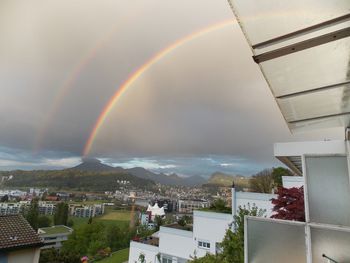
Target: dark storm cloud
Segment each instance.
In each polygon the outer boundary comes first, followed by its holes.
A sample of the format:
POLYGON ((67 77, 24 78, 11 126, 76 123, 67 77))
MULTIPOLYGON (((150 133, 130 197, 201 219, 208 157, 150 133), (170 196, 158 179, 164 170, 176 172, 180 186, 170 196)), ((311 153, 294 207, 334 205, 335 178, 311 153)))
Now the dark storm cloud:
POLYGON ((5 147, 0 147, 0 170, 13 170, 20 169, 24 170, 47 169, 62 169, 71 167, 76 165, 80 162, 81 158, 77 157, 65 152, 47 151, 43 152, 39 155, 40 154, 34 154, 31 152, 26 151, 22 149, 9 148, 5 147))

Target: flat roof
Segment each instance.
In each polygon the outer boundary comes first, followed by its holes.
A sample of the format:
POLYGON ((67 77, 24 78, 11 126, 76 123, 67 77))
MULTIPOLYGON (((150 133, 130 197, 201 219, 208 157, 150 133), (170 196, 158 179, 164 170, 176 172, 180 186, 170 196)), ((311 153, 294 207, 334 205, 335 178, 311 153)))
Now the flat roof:
POLYGON ((73 230, 70 228, 66 226, 62 225, 57 225, 59 226, 55 226, 40 228, 39 230, 39 234, 44 235, 60 234, 71 233, 73 230))
POLYGON ((274 144, 274 156, 278 159, 292 170, 298 175, 302 175, 302 159, 301 161, 303 155, 322 155, 326 154, 339 155, 346 155, 346 142, 339 140, 334 140, 332 141, 320 141, 298 142, 278 143, 274 144))

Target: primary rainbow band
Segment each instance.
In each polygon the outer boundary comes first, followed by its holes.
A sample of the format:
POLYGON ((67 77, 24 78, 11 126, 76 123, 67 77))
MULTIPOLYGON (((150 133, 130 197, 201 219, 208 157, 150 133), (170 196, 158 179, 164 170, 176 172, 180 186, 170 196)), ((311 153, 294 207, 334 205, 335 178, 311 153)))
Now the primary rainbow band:
POLYGON ((230 19, 210 26, 203 29, 195 32, 185 37, 178 40, 167 47, 163 49, 157 53, 130 75, 119 87, 112 97, 104 107, 95 124, 84 148, 83 153, 84 156, 88 155, 91 149, 95 139, 101 127, 116 103, 133 83, 138 79, 152 66, 159 61, 164 57, 176 49, 190 41, 209 33, 223 28, 230 25, 233 25, 234 21, 230 19))

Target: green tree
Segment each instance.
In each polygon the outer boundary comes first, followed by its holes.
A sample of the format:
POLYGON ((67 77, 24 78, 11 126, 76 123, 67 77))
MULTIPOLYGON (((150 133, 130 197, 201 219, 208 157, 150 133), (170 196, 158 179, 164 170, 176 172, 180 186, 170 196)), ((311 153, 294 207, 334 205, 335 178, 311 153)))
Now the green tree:
POLYGON ((45 201, 47 196, 47 192, 46 191, 42 194, 41 199, 43 201, 45 201))
POLYGON ((74 220, 70 218, 69 218, 67 222, 67 226, 69 227, 73 227, 74 225, 74 220))
POLYGON ((56 207, 56 211, 54 215, 54 225, 67 225, 68 219, 68 212, 69 208, 67 203, 60 202, 56 207))
POLYGON ((38 201, 37 199, 33 199, 31 202, 30 208, 29 208, 28 212, 27 212, 25 217, 28 222, 32 227, 35 230, 37 230, 39 225, 38 219, 39 215, 38 201))
POLYGON ((123 239, 121 238, 123 235, 120 228, 115 224, 116 225, 109 225, 106 230, 106 234, 107 242, 112 251, 114 251, 118 250, 123 247, 123 239))
POLYGON ((272 174, 272 169, 266 169, 254 175, 250 181, 250 187, 253 192, 266 193, 271 193, 274 185, 273 186, 274 182, 272 174))
POLYGON ((69 236, 68 240, 64 242, 61 250, 63 255, 71 254, 75 254, 81 256, 87 255, 92 259, 99 251, 99 250, 107 248, 108 244, 106 236, 106 227, 102 223, 98 222, 93 222, 90 224, 85 224, 75 229, 75 231, 69 236))
POLYGON ((291 176, 293 175, 291 171, 288 169, 281 167, 276 167, 278 168, 273 168, 272 173, 272 177, 274 182, 274 186, 277 187, 282 187, 282 176, 291 176))
POLYGON ((155 216, 154 221, 156 225, 156 231, 159 231, 161 225, 162 226, 164 224, 164 220, 159 216, 157 216, 159 215, 155 216))
POLYGON ((227 204, 225 200, 221 199, 217 199, 211 204, 210 209, 211 210, 213 210, 217 212, 230 213, 231 213, 231 208, 227 206, 227 204))
POLYGON ((5 195, 1 197, 0 202, 8 202, 9 198, 9 196, 7 195, 5 195))
POLYGON ((44 215, 40 216, 38 218, 38 227, 40 228, 45 227, 49 227, 51 224, 51 219, 48 217, 44 215))
POLYGON ((137 231, 136 232, 138 233, 136 233, 138 237, 143 238, 147 237, 154 233, 155 231, 150 229, 145 225, 141 225, 137 227, 137 231))

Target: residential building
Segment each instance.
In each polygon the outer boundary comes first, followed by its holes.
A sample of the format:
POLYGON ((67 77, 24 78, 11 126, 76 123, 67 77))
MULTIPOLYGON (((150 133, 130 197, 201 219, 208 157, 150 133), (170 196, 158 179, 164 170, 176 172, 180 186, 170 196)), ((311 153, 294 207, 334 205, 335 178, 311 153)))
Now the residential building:
POLYGON ((178 212, 181 213, 191 213, 196 209, 207 208, 210 206, 210 202, 208 200, 200 199, 179 199, 178 202, 178 212))
POLYGON ((103 215, 104 213, 104 205, 102 204, 87 205, 71 204, 73 205, 69 205, 69 209, 70 215, 77 217, 85 217, 83 218, 95 217, 99 215, 103 215))
POLYGON ((0 215, 15 215, 20 213, 22 205, 19 203, 0 203, 0 215))
POLYGON ((296 262, 306 263, 317 262, 350 262, 349 248, 350 244, 350 195, 349 172, 349 141, 323 141, 315 142, 280 143, 275 145, 275 156, 292 169, 303 175, 304 187, 305 210, 306 222, 301 222, 250 217, 246 218, 246 262, 255 262, 260 263, 271 261, 268 254, 274 252, 274 262, 285 262, 289 263, 296 262))
POLYGON ((43 244, 39 236, 32 228, 24 218, 20 215, 5 215, 0 217, 0 262, 13 263, 38 263, 40 255, 40 248, 43 244))
MULTIPOLYGON (((234 184, 231 189, 232 197, 232 205, 231 209, 232 213, 219 213, 208 210, 193 210, 193 225, 183 227, 176 224, 161 226, 157 235, 144 240, 135 240, 130 243, 129 263, 137 262, 140 254, 145 255, 146 262, 153 263, 158 263, 158 257, 163 262, 172 262, 183 263, 189 261, 193 256, 202 257, 208 253, 215 254, 221 251, 221 243, 227 230, 233 228, 233 224, 234 216, 240 207, 256 205, 259 208, 265 210, 265 217, 269 217, 273 214, 271 199, 277 196, 273 194, 267 194, 244 192, 236 192, 234 184)), ((296 184, 300 182, 299 176, 296 184)), ((293 187, 297 185, 289 185, 293 187)))
MULTIPOLYGON (((29 208, 31 202, 29 201, 19 201, 21 202, 11 203, 0 203, 0 215, 10 215, 19 214, 19 213, 24 211, 29 208)), ((46 202, 44 201, 39 201, 38 204, 39 214, 46 215, 53 215, 55 211, 55 204, 46 202)))
POLYGON ((38 229, 38 233, 42 240, 44 244, 44 246, 40 249, 44 249, 51 248, 59 249, 62 247, 62 243, 67 240, 68 240, 69 235, 73 232, 73 229, 63 225, 56 225, 58 226, 53 226, 49 227, 41 228, 38 229))
POLYGON ((53 215, 55 211, 55 204, 43 201, 40 201, 38 202, 39 214, 46 215, 53 215))

